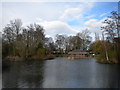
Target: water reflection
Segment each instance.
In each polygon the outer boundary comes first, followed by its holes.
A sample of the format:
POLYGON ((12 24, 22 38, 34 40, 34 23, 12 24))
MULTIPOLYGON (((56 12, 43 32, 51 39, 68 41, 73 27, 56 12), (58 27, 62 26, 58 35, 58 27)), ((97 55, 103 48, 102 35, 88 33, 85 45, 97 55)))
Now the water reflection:
POLYGON ((45 62, 45 74, 44 72, 45 81, 43 83, 43 87, 48 88, 54 88, 52 87, 59 88, 91 88, 100 88, 104 87, 109 88, 119 87, 120 85, 119 81, 120 79, 119 70, 120 70, 118 65, 114 65, 100 64, 96 63, 94 59, 89 59, 91 60, 85 59, 71 61, 67 61, 64 57, 64 59, 57 58, 57 60, 55 61, 49 61, 45 62))
POLYGON ((44 62, 42 61, 38 62, 40 61, 32 62, 34 61, 31 61, 27 62, 16 62, 12 63, 12 66, 11 64, 10 69, 5 72, 4 70, 3 74, 3 78, 2 76, 3 82, 3 87, 9 88, 8 87, 14 88, 18 87, 19 88, 23 88, 21 87, 26 88, 31 88, 38 87, 42 87, 43 77, 43 72, 44 62))
POLYGON ((25 88, 23 87, 36 88, 42 88, 40 87, 47 88, 109 88, 120 87, 120 73, 119 75, 120 70, 120 66, 115 64, 110 65, 106 64, 102 64, 96 63, 94 59, 85 59, 69 61, 65 58, 57 58, 53 60, 42 61, 38 61, 32 62, 34 61, 26 62, 16 62, 12 64, 10 69, 6 71, 3 72, 3 87, 11 87, 13 88, 18 87, 25 88))

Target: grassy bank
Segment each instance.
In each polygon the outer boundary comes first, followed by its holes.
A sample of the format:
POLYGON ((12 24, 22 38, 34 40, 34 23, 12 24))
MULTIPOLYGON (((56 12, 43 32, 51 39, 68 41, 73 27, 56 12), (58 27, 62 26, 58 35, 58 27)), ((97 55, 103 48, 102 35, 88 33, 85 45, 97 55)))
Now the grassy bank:
POLYGON ((112 56, 113 55, 109 56, 109 60, 108 61, 104 54, 102 54, 100 55, 95 56, 96 60, 96 62, 103 64, 115 64, 120 63, 119 60, 116 60, 118 59, 112 56))
POLYGON ((31 60, 47 60, 55 58, 56 57, 52 54, 47 54, 49 55, 36 55, 28 57, 24 57, 14 56, 8 56, 3 59, 3 60, 14 61, 18 61, 31 60))

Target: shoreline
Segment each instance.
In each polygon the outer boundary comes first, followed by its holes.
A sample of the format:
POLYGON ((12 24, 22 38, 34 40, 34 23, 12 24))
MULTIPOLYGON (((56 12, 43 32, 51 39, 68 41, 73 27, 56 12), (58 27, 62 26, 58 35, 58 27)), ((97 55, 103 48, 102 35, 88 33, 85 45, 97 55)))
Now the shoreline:
POLYGON ((36 60, 50 60, 55 58, 57 56, 51 55, 47 55, 45 56, 37 56, 27 57, 26 59, 26 57, 12 56, 8 56, 4 58, 3 57, 3 61, 13 61, 14 62, 19 61, 23 61, 36 60))
MULTIPOLYGON (((8 56, 2 59, 4 60, 1 61, 5 62, 8 61, 13 62, 26 61, 34 61, 39 60, 37 61, 51 60, 55 58, 56 56, 57 58, 57 56, 50 54, 52 55, 48 55, 44 56, 46 55, 40 56, 34 56, 26 58, 15 56, 8 56)), ((97 63, 104 64, 120 64, 120 62, 117 62, 117 59, 116 62, 110 61, 112 60, 108 61, 102 59, 98 59, 97 57, 93 57, 97 59, 96 60, 97 63)), ((77 59, 75 60, 80 59, 87 59, 94 58, 92 57, 87 57, 77 58, 73 58, 69 59, 67 56, 63 56, 61 57, 65 57, 69 60, 72 60, 77 59)))

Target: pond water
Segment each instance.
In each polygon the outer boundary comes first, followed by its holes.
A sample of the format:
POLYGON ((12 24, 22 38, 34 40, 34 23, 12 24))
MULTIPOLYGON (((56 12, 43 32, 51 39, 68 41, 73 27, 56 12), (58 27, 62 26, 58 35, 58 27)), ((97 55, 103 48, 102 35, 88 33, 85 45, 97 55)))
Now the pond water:
POLYGON ((112 64, 102 64, 96 63, 96 60, 94 59, 88 59, 70 60, 66 60, 68 59, 64 57, 64 58, 59 57, 52 60, 38 61, 29 61, 15 62, 10 64, 10 68, 8 69, 3 70, 2 77, 2 87, 5 88, 117 88, 119 87, 120 89, 120 65, 112 64))

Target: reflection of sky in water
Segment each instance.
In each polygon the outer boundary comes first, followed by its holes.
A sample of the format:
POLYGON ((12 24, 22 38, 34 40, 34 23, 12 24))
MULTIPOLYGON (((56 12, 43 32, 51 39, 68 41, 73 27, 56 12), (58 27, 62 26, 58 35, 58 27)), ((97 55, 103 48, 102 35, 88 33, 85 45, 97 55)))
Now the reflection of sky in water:
MULTIPOLYGON (((120 86, 120 79, 118 65, 112 64, 114 65, 102 64, 96 63, 94 59, 90 59, 90 60, 85 59, 69 61, 65 58, 57 58, 54 60, 50 60, 42 62, 30 62, 24 63, 26 62, 17 63, 17 62, 13 65, 11 66, 10 70, 6 71, 4 71, 3 76, 3 87, 27 87, 31 88, 35 87, 40 88, 38 87, 51 88, 95 88, 116 87, 120 86)), ((120 66, 119 67, 120 69, 120 66)))
POLYGON ((44 72, 45 82, 43 83, 43 87, 52 87, 50 88, 55 87, 60 88, 64 87, 68 88, 66 87, 73 88, 78 87, 79 89, 79 87, 83 88, 86 87, 91 88, 95 87, 93 88, 102 87, 114 87, 113 85, 111 86, 108 85, 112 82, 117 83, 114 81, 118 80, 118 76, 117 78, 116 75, 113 70, 117 68, 114 67, 115 65, 113 67, 110 65, 99 64, 95 62, 93 61, 95 60, 90 61, 86 60, 77 61, 79 60, 70 61, 64 60, 58 60, 56 61, 47 61, 45 64, 45 74, 44 72), (113 74, 114 72, 114 75, 111 76, 111 74, 113 74), (116 78, 113 78, 114 77, 116 78))

